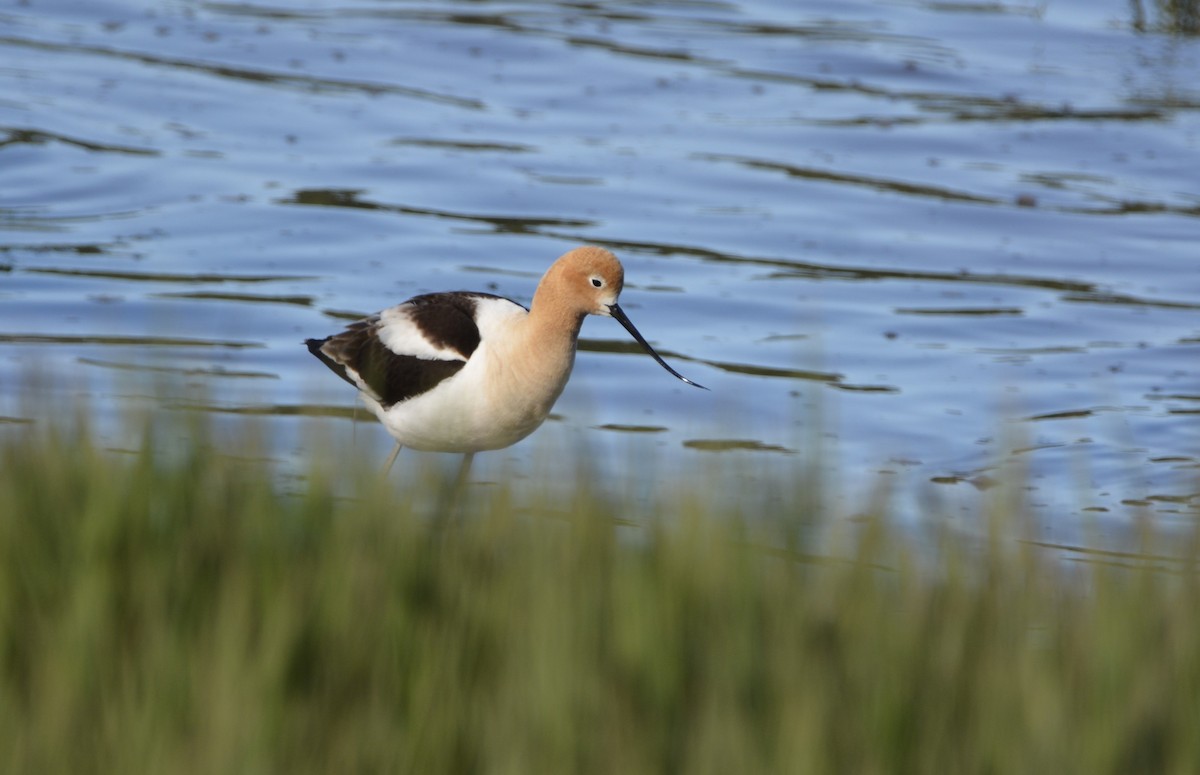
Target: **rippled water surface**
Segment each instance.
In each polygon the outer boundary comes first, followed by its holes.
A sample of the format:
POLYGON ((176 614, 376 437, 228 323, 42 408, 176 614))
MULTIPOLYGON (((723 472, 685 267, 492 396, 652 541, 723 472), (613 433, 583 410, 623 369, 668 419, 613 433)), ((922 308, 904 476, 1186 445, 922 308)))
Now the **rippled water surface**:
POLYGON ((1126 2, 843 2, 651 0, 596 3, 281 0, 267 4, 181 0, 24 0, 0 10, 0 407, 6 422, 40 421, 21 399, 31 369, 50 375, 54 400, 116 417, 128 403, 175 408, 197 400, 154 393, 140 375, 201 388, 207 409, 267 417, 281 457, 303 460, 305 423, 337 424, 383 455, 390 443, 381 428, 351 423, 354 395, 299 344, 420 291, 474 288, 529 301, 542 270, 577 243, 608 245, 626 262, 625 308, 679 370, 713 389, 696 392, 665 375, 611 320, 589 319, 574 377, 550 422, 526 443, 479 459, 482 480, 522 466, 543 445, 586 440, 607 468, 650 448, 663 472, 701 473, 716 465, 744 465, 749 477, 787 475, 821 454, 836 464, 844 513, 852 513, 883 480, 914 515, 932 504, 965 515, 1006 469, 1028 470, 1047 534, 1067 536, 1094 514, 1116 531, 1142 513, 1183 519, 1200 505, 1200 53, 1194 12, 1126 2))

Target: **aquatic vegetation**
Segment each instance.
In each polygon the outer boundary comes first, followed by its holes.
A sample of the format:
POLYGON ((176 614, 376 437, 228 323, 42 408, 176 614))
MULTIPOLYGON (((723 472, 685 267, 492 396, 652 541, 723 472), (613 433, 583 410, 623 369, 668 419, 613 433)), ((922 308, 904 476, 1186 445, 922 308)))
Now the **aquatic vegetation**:
POLYGON ((1096 554, 1070 561, 1006 527, 1015 515, 995 515, 975 541, 936 526, 928 535, 892 528, 883 512, 828 525, 798 483, 737 496, 718 475, 666 484, 647 502, 634 502, 623 482, 589 479, 584 464, 569 498, 502 483, 477 487, 448 515, 447 482, 431 468, 398 490, 325 449, 303 480, 284 480, 266 464, 220 454, 205 420, 178 432, 149 427, 134 451, 106 451, 85 431, 28 424, 6 428, 0 444, 0 757, 7 772, 625 772, 1196 772, 1200 762, 1200 591, 1195 534, 1176 541, 1177 556, 1096 554))

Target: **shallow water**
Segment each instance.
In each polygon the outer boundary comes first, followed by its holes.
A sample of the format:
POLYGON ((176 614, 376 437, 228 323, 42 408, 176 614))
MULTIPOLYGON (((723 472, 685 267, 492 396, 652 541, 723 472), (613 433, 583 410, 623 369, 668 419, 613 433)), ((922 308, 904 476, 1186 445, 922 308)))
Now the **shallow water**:
POLYGON ((479 459, 481 479, 527 465, 540 448, 585 441, 605 471, 655 452, 657 471, 690 474, 729 464, 766 479, 820 457, 839 471, 841 513, 854 513, 883 479, 904 511, 917 516, 935 503, 969 523, 983 491, 1010 470, 1027 470, 1045 533, 1064 537, 1097 520, 1116 535, 1147 513, 1168 520, 1193 518, 1200 499, 1200 178, 1200 45, 1185 3, 1174 17, 1140 3, 744 2, 230 2, 22 1, 0 15, 0 417, 38 420, 24 402, 24 377, 35 368, 51 378, 53 400, 116 419, 129 404, 173 408, 194 400, 147 390, 138 374, 199 390, 211 410, 265 416, 280 458, 303 461, 309 423, 335 424, 383 455, 390 442, 380 429, 350 422, 354 396, 299 344, 418 292, 472 287, 528 301, 542 270, 578 243, 609 245, 627 264, 626 310, 681 372, 713 389, 705 394, 675 382, 641 353, 613 321, 589 319, 575 375, 551 422, 526 443, 479 459))

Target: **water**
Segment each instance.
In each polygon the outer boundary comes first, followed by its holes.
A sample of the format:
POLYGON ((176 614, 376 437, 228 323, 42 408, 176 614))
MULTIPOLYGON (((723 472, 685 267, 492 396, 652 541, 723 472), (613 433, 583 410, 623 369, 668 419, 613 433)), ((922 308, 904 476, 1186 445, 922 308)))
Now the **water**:
POLYGON ((1045 534, 1066 539, 1097 520, 1116 535, 1148 513, 1163 521, 1194 519, 1200 496, 1200 185, 1197 181, 1200 48, 1186 3, 1173 15, 1139 3, 743 2, 234 2, 22 1, 0 14, 0 417, 40 421, 23 403, 24 378, 34 368, 52 377, 50 395, 62 407, 85 405, 116 423, 130 404, 173 410, 196 399, 155 393, 132 376, 173 376, 213 411, 263 415, 282 461, 303 462, 310 423, 334 424, 384 455, 390 442, 378 427, 351 423, 353 395, 299 344, 420 291, 486 289, 528 302, 539 275, 557 255, 582 242, 610 246, 627 264, 626 310, 680 371, 713 389, 707 394, 679 384, 643 355, 613 321, 589 319, 575 375, 551 422, 522 445, 478 459, 481 480, 515 469, 534 476, 537 451, 585 440, 600 471, 619 471, 624 455, 655 452, 658 472, 697 476, 716 465, 743 466, 749 481, 790 474, 820 455, 839 471, 838 511, 851 515, 883 479, 903 512, 920 515, 931 501, 969 521, 984 490, 1011 470, 1027 470, 1045 534))

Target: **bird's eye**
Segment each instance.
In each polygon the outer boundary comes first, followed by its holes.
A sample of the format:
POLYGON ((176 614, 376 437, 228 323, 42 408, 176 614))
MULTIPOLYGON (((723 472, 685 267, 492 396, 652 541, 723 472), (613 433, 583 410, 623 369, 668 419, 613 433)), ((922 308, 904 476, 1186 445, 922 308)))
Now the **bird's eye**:
POLYGON ((598 277, 591 277, 591 283, 595 288, 599 288, 603 287, 604 283, 602 279, 598 277))

